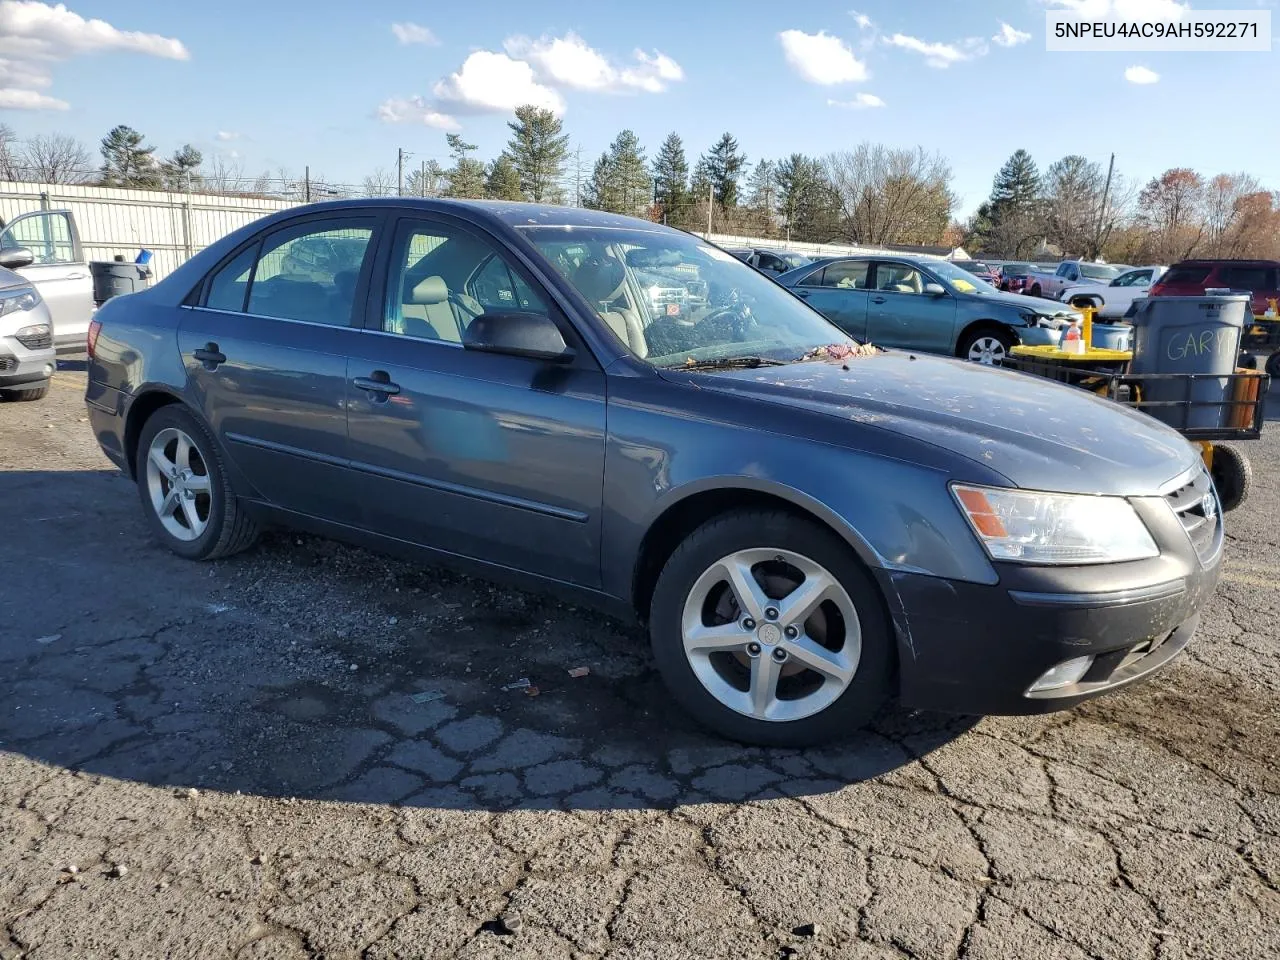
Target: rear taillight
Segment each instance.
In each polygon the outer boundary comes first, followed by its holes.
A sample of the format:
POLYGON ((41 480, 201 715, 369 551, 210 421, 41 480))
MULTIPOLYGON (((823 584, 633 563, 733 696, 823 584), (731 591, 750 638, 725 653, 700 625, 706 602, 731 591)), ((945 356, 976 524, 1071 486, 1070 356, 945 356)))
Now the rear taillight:
POLYGON ((95 358, 96 345, 101 326, 101 322, 95 319, 90 321, 87 334, 86 346, 88 357, 95 358))

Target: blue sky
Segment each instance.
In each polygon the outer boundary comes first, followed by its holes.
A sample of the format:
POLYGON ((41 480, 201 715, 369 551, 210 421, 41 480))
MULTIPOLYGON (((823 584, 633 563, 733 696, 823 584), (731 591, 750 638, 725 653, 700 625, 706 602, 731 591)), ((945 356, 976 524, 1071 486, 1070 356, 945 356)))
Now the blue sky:
MULTIPOLYGON (((671 129, 683 136, 691 161, 724 131, 734 133, 749 159, 851 148, 862 140, 941 151, 950 161, 963 215, 986 196, 994 173, 1014 149, 1026 147, 1042 167, 1066 153, 1081 152, 1103 163, 1114 150, 1121 173, 1142 181, 1170 166, 1191 166, 1207 174, 1245 170, 1280 190, 1280 130, 1263 120, 1280 89, 1278 53, 1045 53, 1044 10, 1051 6, 1118 7, 1145 17, 1177 12, 1178 0, 936 0, 779 3, 756 0, 646 0, 644 4, 414 0, 208 3, 68 0, 66 10, 28 0, 0 0, 0 87, 0 118, 22 136, 56 131, 73 134, 91 146, 116 122, 139 128, 165 154, 184 142, 234 159, 250 174, 284 167, 297 175, 305 165, 337 182, 358 182, 376 167, 394 170, 397 146, 421 158, 446 160, 445 129, 458 129, 489 158, 503 146, 512 98, 539 99, 563 111, 566 129, 588 165, 623 126, 633 128, 651 153, 671 129)), ((1196 4, 1197 8, 1254 6, 1258 0, 1196 4)))

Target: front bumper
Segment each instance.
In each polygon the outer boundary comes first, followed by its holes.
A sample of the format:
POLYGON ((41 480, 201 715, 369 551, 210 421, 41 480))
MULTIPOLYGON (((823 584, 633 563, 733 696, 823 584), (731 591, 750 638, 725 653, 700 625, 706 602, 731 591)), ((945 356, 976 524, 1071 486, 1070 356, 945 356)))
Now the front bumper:
POLYGON ((39 350, 28 350, 14 339, 9 337, 0 338, 0 388, 36 384, 49 380, 56 368, 56 352, 52 347, 39 350))
POLYGON ((907 572, 881 571, 881 578, 898 631, 901 699, 908 706, 970 714, 1034 714, 1060 710, 1148 677, 1171 662, 1193 638, 1204 604, 1213 594, 1223 566, 1221 521, 1203 561, 1176 514, 1156 497, 1132 500, 1161 548, 1159 558, 1105 566, 1047 567, 995 564, 1001 581, 994 586, 947 580, 907 572), (1031 689, 1050 668, 1081 657, 1093 657, 1092 666, 1078 681, 1043 692, 1031 689))

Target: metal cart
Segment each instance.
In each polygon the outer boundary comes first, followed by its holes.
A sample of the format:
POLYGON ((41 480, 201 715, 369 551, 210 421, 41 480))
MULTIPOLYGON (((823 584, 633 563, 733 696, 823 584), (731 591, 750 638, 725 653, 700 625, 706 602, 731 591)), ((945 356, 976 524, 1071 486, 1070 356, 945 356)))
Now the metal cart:
MULTIPOLYGON (((1006 368, 1068 384, 1135 408, 1160 419, 1200 446, 1205 464, 1214 479, 1224 510, 1233 510, 1246 500, 1252 483, 1252 467, 1247 457, 1236 447, 1225 445, 1224 441, 1254 440, 1261 435, 1270 376, 1258 371, 1238 369, 1232 374, 1162 373, 1129 373, 1133 352, 1091 348, 1082 353, 1069 353, 1057 347, 1014 346, 1003 363, 1006 368), (1197 389, 1211 381, 1223 387, 1216 401, 1203 399, 1206 390, 1197 389)), ((1084 343, 1089 341, 1091 316, 1085 316, 1084 343)))

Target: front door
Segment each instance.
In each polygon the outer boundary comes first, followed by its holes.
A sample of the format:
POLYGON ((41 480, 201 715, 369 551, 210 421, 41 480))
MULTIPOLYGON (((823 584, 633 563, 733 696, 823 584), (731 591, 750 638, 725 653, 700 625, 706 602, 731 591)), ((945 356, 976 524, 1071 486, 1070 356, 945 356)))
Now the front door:
POLYGON ((34 285, 48 305, 53 320, 55 344, 64 345, 84 345, 94 307, 92 282, 70 212, 58 210, 28 213, 16 217, 0 233, 0 250, 25 247, 35 256, 33 263, 16 271, 34 285))
POLYGON ((794 292, 852 337, 859 340, 867 340, 867 314, 869 298, 867 287, 870 264, 868 260, 849 260, 832 262, 808 275, 793 288, 794 292))
POLYGON ((215 432, 230 459, 265 501, 289 510, 351 524, 359 521, 347 461, 347 350, 359 335, 357 303, 363 304, 379 220, 372 216, 326 216, 289 221, 234 254, 210 275, 194 305, 184 311, 177 340, 187 372, 189 398, 215 432))
POLYGON ((352 467, 361 474, 360 499, 365 525, 377 532, 452 553, 591 587, 599 586, 599 541, 605 438, 605 375, 544 291, 491 240, 452 219, 402 219, 380 275, 386 277, 385 293, 348 361, 348 410, 352 467), (553 365, 532 359, 475 352, 461 346, 468 325, 477 315, 502 311, 540 312, 555 318, 579 357, 569 365, 553 365))
POLYGON ((957 301, 949 294, 934 295, 925 291, 925 285, 936 281, 918 268, 909 264, 890 261, 878 261, 875 266, 874 287, 868 310, 868 336, 872 342, 886 346, 948 354, 952 353, 957 301))

